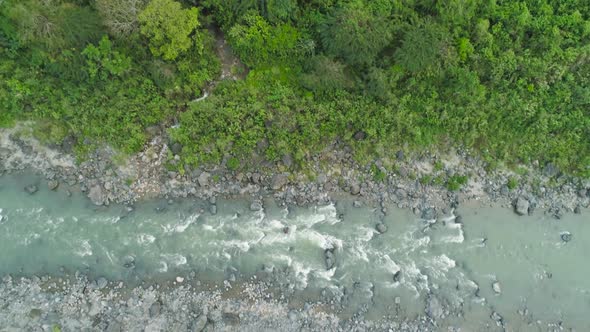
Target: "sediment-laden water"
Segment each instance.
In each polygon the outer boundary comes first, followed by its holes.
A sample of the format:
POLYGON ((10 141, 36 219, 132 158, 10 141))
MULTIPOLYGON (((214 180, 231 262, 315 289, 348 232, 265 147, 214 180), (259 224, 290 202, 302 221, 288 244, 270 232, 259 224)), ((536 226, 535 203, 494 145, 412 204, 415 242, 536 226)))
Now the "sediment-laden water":
POLYGON ((332 205, 305 207, 280 207, 270 200, 263 203, 263 210, 252 209, 250 200, 217 200, 214 215, 209 202, 190 200, 144 202, 131 209, 123 206, 95 207, 80 195, 67 196, 64 190, 48 191, 43 184, 34 196, 25 192, 22 187, 40 180, 30 175, 0 176, 0 275, 59 275, 81 271, 94 278, 102 277, 134 283, 143 280, 163 280, 194 275, 202 281, 236 283, 263 275, 270 276, 281 292, 304 299, 325 299, 337 304, 338 315, 348 318, 361 311, 371 320, 390 315, 410 318, 425 314, 432 318, 437 326, 458 326, 470 332, 499 326, 511 330, 537 330, 548 323, 581 331, 590 330, 590 265, 587 260, 590 249, 590 223, 588 210, 579 215, 570 214, 559 220, 539 214, 521 218, 505 208, 462 206, 435 220, 423 220, 408 211, 389 207, 384 218, 380 216, 381 210, 368 207, 353 207, 352 200, 341 200, 332 205), (375 227, 382 221, 386 228, 375 227))

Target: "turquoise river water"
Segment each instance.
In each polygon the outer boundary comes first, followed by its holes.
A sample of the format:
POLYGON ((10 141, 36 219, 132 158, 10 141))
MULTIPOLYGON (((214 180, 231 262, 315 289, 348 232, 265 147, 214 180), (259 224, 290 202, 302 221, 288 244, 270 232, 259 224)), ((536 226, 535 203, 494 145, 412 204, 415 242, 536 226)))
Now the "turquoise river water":
POLYGON ((131 212, 125 206, 95 207, 81 195, 67 196, 63 190, 49 191, 40 179, 27 175, 0 176, 0 275, 13 274, 26 276, 47 274, 56 275, 78 270, 112 279, 172 278, 194 271, 204 280, 221 281, 231 278, 248 278, 262 270, 280 271, 286 286, 302 296, 329 294, 337 298, 347 294, 349 314, 364 306, 376 317, 394 308, 402 315, 409 317, 423 313, 428 299, 434 296, 446 307, 462 314, 450 316, 441 324, 458 324, 468 330, 478 330, 490 322, 490 312, 498 312, 509 330, 534 330, 534 321, 557 322, 580 331, 590 331, 590 267, 588 255, 590 251, 590 212, 586 210, 580 215, 569 214, 559 220, 540 214, 521 218, 508 209, 496 207, 460 206, 463 223, 455 223, 454 213, 431 222, 422 220, 408 211, 390 207, 384 221, 388 229, 383 235, 374 230, 378 220, 377 210, 369 207, 355 208, 346 200, 323 206, 282 208, 271 201, 265 202, 263 211, 250 211, 250 202, 243 200, 217 200, 218 214, 210 215, 207 202, 187 199, 173 202, 153 201, 137 204, 131 212), (325 261, 325 250, 334 251, 335 265, 328 270, 325 261), (39 183, 40 190, 34 195, 25 194, 23 187, 31 183, 39 183), (563 240, 565 234, 572 234, 568 242, 563 240))

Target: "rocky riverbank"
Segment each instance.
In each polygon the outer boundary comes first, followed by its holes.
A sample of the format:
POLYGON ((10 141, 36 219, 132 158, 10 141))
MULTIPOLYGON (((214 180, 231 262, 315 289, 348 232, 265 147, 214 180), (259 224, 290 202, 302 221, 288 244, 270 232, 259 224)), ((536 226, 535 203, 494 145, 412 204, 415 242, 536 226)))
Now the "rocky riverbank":
POLYGON ((410 320, 398 318, 394 315, 377 320, 366 320, 358 314, 348 319, 341 319, 337 314, 339 305, 325 301, 303 302, 274 295, 271 283, 254 281, 233 285, 226 281, 225 286, 202 286, 198 280, 187 277, 178 277, 172 282, 160 282, 154 285, 144 284, 134 287, 122 282, 110 282, 102 278, 91 280, 77 273, 76 275, 62 278, 50 277, 18 278, 4 277, 0 285, 0 331, 106 331, 110 332, 133 331, 303 331, 435 331, 434 321, 426 315, 410 320))
POLYGON ((162 128, 154 128, 150 131, 151 141, 141 153, 123 157, 110 147, 104 147, 94 152, 84 161, 77 163, 72 153, 72 141, 66 138, 60 146, 45 146, 36 141, 28 124, 21 124, 13 129, 0 129, 0 173, 31 169, 46 176, 47 183, 34 183, 26 190, 34 194, 36 186, 47 185, 53 190, 82 191, 97 205, 116 203, 131 204, 142 199, 160 197, 169 199, 191 197, 211 200, 211 211, 215 211, 215 197, 249 197, 254 201, 270 196, 287 204, 325 203, 343 194, 357 196, 358 204, 382 205, 383 214, 387 212, 383 205, 392 202, 403 208, 408 208, 424 218, 433 218, 439 213, 464 202, 475 201, 500 204, 514 209, 516 213, 523 215, 530 214, 536 209, 541 209, 558 218, 565 212, 579 212, 590 205, 590 181, 564 175, 551 164, 540 167, 521 167, 515 172, 505 169, 488 171, 486 163, 459 150, 443 154, 431 153, 407 156, 401 151, 390 159, 379 159, 363 167, 353 159, 350 149, 335 143, 324 152, 309 159, 304 172, 291 171, 293 165, 290 156, 285 156, 281 162, 274 164, 261 161, 260 166, 250 171, 231 171, 224 162, 218 165, 185 170, 183 174, 170 170, 168 166, 178 163, 178 146, 170 145, 162 128))

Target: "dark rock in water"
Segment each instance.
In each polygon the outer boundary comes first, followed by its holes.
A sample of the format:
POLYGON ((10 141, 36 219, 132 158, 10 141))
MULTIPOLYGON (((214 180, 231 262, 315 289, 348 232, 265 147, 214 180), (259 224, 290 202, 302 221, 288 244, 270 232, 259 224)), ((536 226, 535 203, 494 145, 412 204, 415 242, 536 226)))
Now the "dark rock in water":
POLYGON ((251 211, 259 211, 263 209, 261 202, 257 201, 255 201, 251 203, 250 208, 251 211))
POLYGON ((102 289, 106 287, 108 284, 108 282, 105 278, 101 277, 98 279, 97 280, 97 285, 98 289, 102 289))
POLYGON ((135 267, 135 260, 133 256, 128 255, 123 258, 123 266, 126 268, 130 269, 135 267))
POLYGON ((423 209, 421 215, 422 219, 429 220, 437 219, 436 218, 436 212, 434 208, 428 207, 430 208, 423 209))
POLYGON ((401 279, 401 270, 398 270, 398 271, 394 273, 393 278, 394 282, 399 282, 401 279))
POLYGON ((560 235, 562 241, 568 243, 566 242, 570 242, 572 240, 573 236, 570 232, 565 232, 560 235))
POLYGON ((456 215, 454 222, 458 224, 462 224, 463 222, 463 217, 460 215, 456 215))
POLYGON ((38 187, 35 185, 28 185, 24 188, 25 192, 26 192, 31 195, 35 194, 38 190, 38 187))
POLYGON ((279 190, 283 188, 288 182, 288 175, 284 173, 280 174, 275 174, 272 179, 271 188, 273 190, 279 190))
POLYGON ((577 214, 581 214, 581 207, 582 206, 578 205, 574 208, 574 213, 577 214))
POLYGON ((396 158, 399 160, 403 160, 404 158, 404 152, 401 150, 400 150, 396 152, 396 158))
POLYGON ((162 305, 158 300, 151 305, 149 309, 149 313, 150 317, 154 317, 159 315, 161 313, 161 309, 162 305))
POLYGON ((517 214, 522 216, 528 214, 530 204, 528 200, 520 195, 515 203, 514 207, 517 214))
POLYGON ((198 332, 200 332, 204 330, 207 323, 207 316, 203 314, 199 316, 198 317, 198 318, 191 323, 191 331, 198 332))
POLYGON ((353 207, 358 208, 362 207, 362 205, 363 205, 361 201, 355 201, 357 200, 353 201, 353 207))
POLYGON ((335 265, 336 260, 335 259, 334 252, 333 254, 334 249, 326 249, 324 253, 325 258, 326 268, 328 270, 332 269, 335 265))
POLYGON ((358 141, 363 140, 367 137, 367 134, 363 131, 357 131, 353 136, 354 139, 358 141))
POLYGON ((56 190, 58 188, 59 184, 60 183, 56 180, 50 180, 50 182, 49 180, 47 184, 49 189, 50 190, 56 190))
POLYGON ((217 213, 217 206, 215 205, 210 205, 209 210, 212 215, 218 214, 217 213))
POLYGON ((386 225, 382 223, 378 223, 376 226, 376 230, 380 233, 382 234, 386 232, 387 231, 387 227, 386 225))

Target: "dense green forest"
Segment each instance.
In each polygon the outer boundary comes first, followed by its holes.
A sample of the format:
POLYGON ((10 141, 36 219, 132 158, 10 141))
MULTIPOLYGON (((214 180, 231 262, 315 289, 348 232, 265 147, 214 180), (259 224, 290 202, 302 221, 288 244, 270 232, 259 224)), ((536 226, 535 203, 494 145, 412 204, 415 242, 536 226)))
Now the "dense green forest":
POLYGON ((191 0, 0 0, 0 126, 9 126, 20 120, 35 120, 37 135, 51 144, 75 137, 79 156, 101 143, 108 143, 128 154, 139 150, 147 143, 149 126, 176 121, 181 125, 168 131, 172 140, 182 145, 180 167, 218 161, 230 154, 233 168, 259 148, 271 162, 290 154, 298 166, 337 138, 350 145, 361 163, 402 150, 411 151, 452 145, 473 148, 491 165, 550 161, 568 173, 590 177, 590 1, 581 0, 191 0), (246 68, 234 67, 240 79, 217 82, 210 97, 193 103, 220 74, 221 63, 215 52, 214 29, 222 30, 231 48, 246 68))

